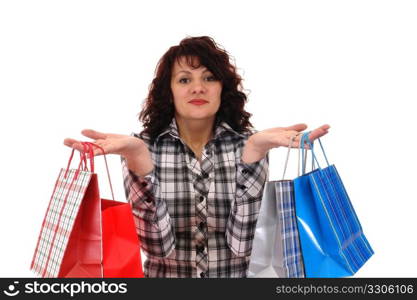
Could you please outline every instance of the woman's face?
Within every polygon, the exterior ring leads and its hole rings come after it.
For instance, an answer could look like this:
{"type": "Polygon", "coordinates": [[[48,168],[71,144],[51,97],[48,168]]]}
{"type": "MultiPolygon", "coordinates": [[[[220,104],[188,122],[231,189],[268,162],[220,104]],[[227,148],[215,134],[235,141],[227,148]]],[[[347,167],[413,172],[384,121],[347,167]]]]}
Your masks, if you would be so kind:
{"type": "Polygon", "coordinates": [[[172,69],[171,82],[171,90],[173,95],[175,108],[175,115],[184,119],[194,120],[213,119],[220,106],[221,98],[222,85],[220,81],[215,79],[212,73],[207,68],[202,65],[198,68],[194,69],[186,63],[185,57],[179,58],[180,64],[176,61],[172,69]]]}

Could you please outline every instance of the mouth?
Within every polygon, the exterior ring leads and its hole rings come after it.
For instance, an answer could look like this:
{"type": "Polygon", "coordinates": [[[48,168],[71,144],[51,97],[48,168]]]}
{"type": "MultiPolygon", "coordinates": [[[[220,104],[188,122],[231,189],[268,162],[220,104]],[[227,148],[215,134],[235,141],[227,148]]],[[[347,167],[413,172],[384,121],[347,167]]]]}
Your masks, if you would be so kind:
{"type": "Polygon", "coordinates": [[[189,101],[190,104],[197,105],[203,105],[208,103],[208,101],[203,99],[191,99],[193,100],[189,101]]]}

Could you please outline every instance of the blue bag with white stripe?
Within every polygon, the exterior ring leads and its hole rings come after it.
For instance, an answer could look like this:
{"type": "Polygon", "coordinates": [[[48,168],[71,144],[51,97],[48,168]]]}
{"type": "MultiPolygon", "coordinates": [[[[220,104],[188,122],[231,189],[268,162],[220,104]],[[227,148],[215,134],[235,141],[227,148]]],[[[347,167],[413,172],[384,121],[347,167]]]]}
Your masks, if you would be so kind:
{"type": "Polygon", "coordinates": [[[320,140],[320,146],[327,163],[327,167],[321,169],[313,150],[313,145],[308,138],[308,133],[304,133],[300,142],[302,166],[302,175],[296,178],[294,184],[297,220],[304,263],[306,277],[344,277],[354,275],[374,253],[364,234],[356,214],[336,168],[334,165],[329,165],[327,158],[320,140]],[[313,158],[313,171],[306,174],[305,170],[307,150],[303,144],[309,145],[313,158]],[[317,163],[318,168],[314,170],[314,162],[317,163]]]}

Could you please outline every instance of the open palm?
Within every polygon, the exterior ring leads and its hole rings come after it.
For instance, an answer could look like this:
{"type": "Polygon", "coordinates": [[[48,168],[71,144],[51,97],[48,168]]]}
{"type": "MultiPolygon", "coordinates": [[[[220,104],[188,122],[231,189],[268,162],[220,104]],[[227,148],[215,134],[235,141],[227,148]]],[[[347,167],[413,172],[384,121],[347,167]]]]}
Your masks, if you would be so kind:
{"type": "MultiPolygon", "coordinates": [[[[94,140],[93,143],[99,146],[104,150],[105,154],[110,154],[127,155],[133,152],[138,152],[144,146],[146,146],[142,140],[132,136],[126,135],[117,134],[109,133],[103,133],[90,129],[84,129],[81,133],[85,136],[94,140]]],[[[83,151],[83,147],[80,141],[71,138],[67,138],[63,141],[65,145],[80,151],[83,151]]],[[[95,147],[94,151],[94,155],[99,155],[103,154],[101,150],[95,147]]]]}

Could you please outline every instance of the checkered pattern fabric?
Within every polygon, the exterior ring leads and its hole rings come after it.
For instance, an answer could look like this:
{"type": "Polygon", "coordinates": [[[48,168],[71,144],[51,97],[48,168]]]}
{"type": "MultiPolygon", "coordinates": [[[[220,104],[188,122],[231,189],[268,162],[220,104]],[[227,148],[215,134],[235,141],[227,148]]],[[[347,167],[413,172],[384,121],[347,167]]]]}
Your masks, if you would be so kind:
{"type": "Polygon", "coordinates": [[[297,221],[295,209],[295,201],[293,184],[293,180],[281,180],[272,183],[275,185],[277,209],[279,216],[280,227],[283,247],[283,264],[287,279],[288,278],[301,278],[305,277],[303,259],[301,250],[300,239],[297,225],[297,221]]]}
{"type": "Polygon", "coordinates": [[[85,192],[89,184],[92,174],[91,172],[83,171],[79,171],[77,178],[75,178],[76,170],[72,169],[68,170],[67,177],[65,178],[66,169],[61,169],[53,191],[41,229],[31,266],[31,270],[43,277],[58,277],[61,264],[68,241],[85,192]]]}
{"type": "Polygon", "coordinates": [[[145,135],[133,134],[144,140],[150,150],[154,164],[154,170],[146,176],[139,177],[127,168],[126,161],[122,158],[122,166],[127,199],[131,203],[142,248],[147,257],[144,265],[145,277],[246,277],[252,245],[263,189],[268,173],[268,157],[258,162],[246,164],[241,161],[242,150],[249,135],[240,134],[234,131],[228,124],[223,122],[215,128],[214,137],[206,145],[203,151],[201,162],[197,160],[193,152],[179,137],[175,119],[173,119],[169,127],[157,137],[152,145],[145,135]]]}

